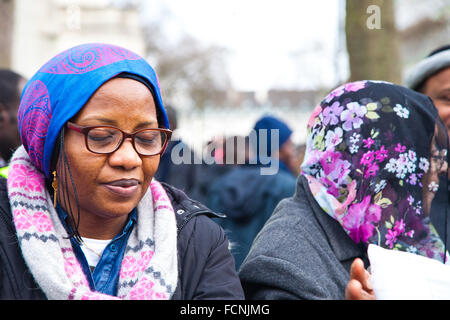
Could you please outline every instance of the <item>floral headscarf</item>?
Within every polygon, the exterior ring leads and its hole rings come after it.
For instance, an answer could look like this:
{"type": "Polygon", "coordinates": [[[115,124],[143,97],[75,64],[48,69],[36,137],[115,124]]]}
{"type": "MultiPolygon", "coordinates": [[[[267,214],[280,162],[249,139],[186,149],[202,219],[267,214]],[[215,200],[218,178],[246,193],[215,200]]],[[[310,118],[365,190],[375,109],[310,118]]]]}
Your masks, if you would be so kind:
{"type": "Polygon", "coordinates": [[[435,107],[428,97],[413,91],[387,82],[359,81],[340,86],[328,95],[314,110],[308,123],[308,133],[305,157],[302,167],[302,173],[308,180],[310,189],[316,201],[325,212],[339,222],[353,241],[374,244],[387,248],[412,252],[440,260],[444,258],[447,210],[448,203],[447,194],[448,135],[435,107]],[[431,221],[440,225],[441,232],[436,231],[431,221]]]}

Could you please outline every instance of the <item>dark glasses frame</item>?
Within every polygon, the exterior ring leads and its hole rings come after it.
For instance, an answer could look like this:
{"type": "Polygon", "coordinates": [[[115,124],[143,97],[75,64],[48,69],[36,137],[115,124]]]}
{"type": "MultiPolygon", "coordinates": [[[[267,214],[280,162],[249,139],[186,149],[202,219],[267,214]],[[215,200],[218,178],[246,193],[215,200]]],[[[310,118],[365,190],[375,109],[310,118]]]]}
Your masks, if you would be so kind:
{"type": "Polygon", "coordinates": [[[133,147],[137,153],[141,156],[151,156],[160,154],[164,153],[167,146],[169,140],[171,139],[172,131],[168,129],[162,128],[147,128],[136,131],[132,133],[128,133],[114,126],[101,125],[99,126],[81,126],[77,124],[71,122],[67,122],[66,125],[67,128],[78,132],[83,134],[85,138],[85,145],[88,150],[93,153],[98,154],[109,154],[113,153],[119,149],[123,143],[127,138],[131,138],[133,147]],[[111,128],[120,131],[122,134],[122,140],[113,151],[107,152],[100,152],[94,151],[89,148],[88,139],[88,135],[89,131],[98,128],[111,128]],[[143,131],[150,131],[154,131],[163,132],[167,138],[164,142],[162,146],[160,151],[156,153],[147,155],[148,154],[143,154],[138,151],[135,145],[135,136],[143,131]]]}

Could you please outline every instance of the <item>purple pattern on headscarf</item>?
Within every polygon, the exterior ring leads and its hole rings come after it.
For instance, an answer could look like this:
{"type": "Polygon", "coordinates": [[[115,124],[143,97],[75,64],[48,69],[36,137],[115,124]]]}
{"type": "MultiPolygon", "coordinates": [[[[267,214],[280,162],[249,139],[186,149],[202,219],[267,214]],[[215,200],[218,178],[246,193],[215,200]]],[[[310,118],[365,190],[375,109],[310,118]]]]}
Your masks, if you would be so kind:
{"type": "Polygon", "coordinates": [[[97,44],[99,46],[93,46],[88,44],[76,47],[63,52],[58,55],[42,67],[39,71],[44,73],[61,74],[82,74],[119,61],[126,60],[137,60],[142,58],[140,56],[123,48],[117,46],[97,44]]]}
{"type": "Polygon", "coordinates": [[[31,159],[38,168],[42,171],[42,164],[44,144],[52,114],[49,95],[47,88],[43,82],[36,80],[29,85],[25,92],[24,97],[21,101],[18,113],[18,122],[20,126],[19,128],[24,146],[28,153],[31,159]]]}

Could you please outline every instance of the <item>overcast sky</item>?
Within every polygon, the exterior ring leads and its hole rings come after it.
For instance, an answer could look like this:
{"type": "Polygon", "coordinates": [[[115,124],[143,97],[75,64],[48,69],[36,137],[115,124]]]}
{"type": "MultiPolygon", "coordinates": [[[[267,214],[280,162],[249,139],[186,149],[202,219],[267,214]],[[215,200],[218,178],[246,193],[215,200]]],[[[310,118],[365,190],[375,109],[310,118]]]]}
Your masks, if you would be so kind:
{"type": "Polygon", "coordinates": [[[229,49],[229,70],[234,85],[237,89],[263,91],[271,88],[300,89],[314,88],[320,86],[332,86],[346,76],[346,60],[344,55],[337,56],[338,44],[338,16],[342,0],[307,1],[303,0],[189,0],[172,0],[168,1],[156,0],[147,0],[144,8],[147,19],[159,19],[164,16],[163,23],[165,30],[172,38],[181,32],[187,32],[205,44],[216,44],[229,49]]]}

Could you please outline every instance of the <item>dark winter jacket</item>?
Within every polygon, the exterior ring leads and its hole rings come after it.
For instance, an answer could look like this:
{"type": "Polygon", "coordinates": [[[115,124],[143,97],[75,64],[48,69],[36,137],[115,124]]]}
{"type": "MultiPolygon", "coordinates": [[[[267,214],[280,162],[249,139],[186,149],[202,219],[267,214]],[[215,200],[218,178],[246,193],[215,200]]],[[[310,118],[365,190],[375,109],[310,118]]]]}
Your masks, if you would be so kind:
{"type": "MultiPolygon", "coordinates": [[[[243,299],[243,291],[234,267],[234,261],[228,249],[228,241],[222,229],[209,218],[218,216],[200,203],[190,199],[181,191],[164,183],[163,185],[172,202],[176,216],[178,231],[178,262],[179,276],[177,288],[172,299],[243,299]]],[[[0,299],[46,299],[45,295],[35,282],[23,258],[19,247],[6,190],[6,180],[0,177],[0,299]]]]}
{"type": "Polygon", "coordinates": [[[298,179],[297,187],[295,196],[281,201],[270,218],[256,238],[247,257],[241,266],[239,273],[247,299],[267,299],[271,300],[302,299],[344,299],[346,286],[349,280],[349,272],[351,264],[356,257],[361,257],[367,266],[368,261],[365,248],[356,244],[347,234],[339,223],[324,212],[319,206],[310,192],[306,178],[300,175],[298,179]]]}
{"type": "Polygon", "coordinates": [[[209,191],[206,205],[214,211],[224,213],[227,217],[217,221],[225,231],[231,243],[231,251],[235,259],[237,270],[245,258],[255,237],[272,213],[277,205],[282,199],[294,196],[296,181],[295,177],[287,172],[281,171],[274,175],[261,175],[260,166],[254,165],[245,165],[236,167],[214,182],[209,191]]]}

